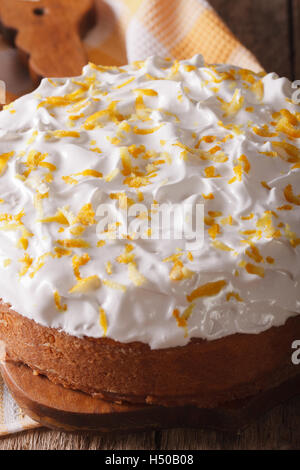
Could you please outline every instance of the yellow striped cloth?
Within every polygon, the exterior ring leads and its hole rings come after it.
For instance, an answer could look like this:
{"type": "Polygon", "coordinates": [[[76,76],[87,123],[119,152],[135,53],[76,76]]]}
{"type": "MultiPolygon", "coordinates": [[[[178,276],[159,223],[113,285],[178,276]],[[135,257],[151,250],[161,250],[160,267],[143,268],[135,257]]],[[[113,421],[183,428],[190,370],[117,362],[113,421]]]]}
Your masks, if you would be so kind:
{"type": "MultiPolygon", "coordinates": [[[[121,65],[131,61],[143,59],[154,54],[181,59],[190,57],[197,53],[202,53],[207,63],[229,63],[258,71],[262,68],[253,55],[239,43],[209,4],[204,0],[104,0],[97,3],[99,22],[88,34],[84,41],[89,60],[102,65],[121,65]]],[[[16,432],[38,426],[34,422],[24,415],[9,394],[0,377],[0,435],[16,432]]]]}
{"type": "Polygon", "coordinates": [[[4,384],[0,374],[0,437],[6,435],[37,427],[38,424],[25,415],[19,407],[15,402],[11,396],[7,388],[4,384]]]}
{"type": "Polygon", "coordinates": [[[257,71],[263,70],[255,57],[243,46],[239,42],[223,22],[206,0],[104,0],[97,3],[99,18],[97,26],[89,33],[84,42],[86,46],[89,58],[92,62],[104,65],[122,65],[128,62],[144,59],[150,55],[157,54],[182,60],[200,52],[207,63],[228,63],[257,71]]]}

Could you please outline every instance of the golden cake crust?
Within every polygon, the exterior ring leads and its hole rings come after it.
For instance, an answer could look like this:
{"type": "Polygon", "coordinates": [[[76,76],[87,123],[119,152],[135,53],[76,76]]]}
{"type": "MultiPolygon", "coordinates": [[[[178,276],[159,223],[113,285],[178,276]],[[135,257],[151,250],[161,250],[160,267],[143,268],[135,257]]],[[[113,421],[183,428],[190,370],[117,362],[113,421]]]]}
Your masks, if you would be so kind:
{"type": "Polygon", "coordinates": [[[14,312],[7,304],[0,303],[0,339],[5,344],[6,360],[23,363],[59,384],[113,401],[125,401],[135,403],[161,404],[167,406],[193,404],[202,407],[214,407],[224,402],[246,397],[278,385],[287,379],[299,373],[299,368],[292,364],[291,358],[292,352],[291,346],[300,330],[300,316],[290,318],[284,326],[271,328],[263,333],[255,335],[243,334],[236,334],[212,341],[194,339],[187,346],[153,350],[148,345],[138,342],[123,344],[108,338],[78,338],[57,330],[45,327],[14,312]]]}

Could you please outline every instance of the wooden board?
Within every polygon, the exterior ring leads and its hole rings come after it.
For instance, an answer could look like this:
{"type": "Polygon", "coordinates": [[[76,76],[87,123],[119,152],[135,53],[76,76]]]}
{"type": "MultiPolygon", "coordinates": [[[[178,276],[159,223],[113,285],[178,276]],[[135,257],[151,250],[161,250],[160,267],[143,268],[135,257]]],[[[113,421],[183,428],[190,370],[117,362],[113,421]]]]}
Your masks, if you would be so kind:
{"type": "Polygon", "coordinates": [[[105,401],[80,392],[64,388],[51,382],[45,377],[38,375],[34,375],[31,369],[24,365],[7,362],[0,365],[3,378],[16,401],[26,414],[43,425],[55,429],[70,431],[78,430],[108,432],[133,431],[149,429],[159,429],[179,427],[209,428],[233,432],[244,428],[267,411],[282,402],[300,393],[300,374],[279,387],[261,393],[248,399],[231,402],[214,409],[203,409],[191,406],[179,407],[169,407],[145,405],[116,404],[105,401]]]}
{"type": "Polygon", "coordinates": [[[4,34],[12,41],[20,51],[24,59],[28,61],[31,74],[35,81],[42,77],[61,77],[72,76],[81,74],[82,67],[87,63],[87,58],[80,38],[92,24],[94,16],[93,12],[94,4],[93,0],[46,0],[33,2],[25,0],[0,0],[0,20],[4,34]]]}

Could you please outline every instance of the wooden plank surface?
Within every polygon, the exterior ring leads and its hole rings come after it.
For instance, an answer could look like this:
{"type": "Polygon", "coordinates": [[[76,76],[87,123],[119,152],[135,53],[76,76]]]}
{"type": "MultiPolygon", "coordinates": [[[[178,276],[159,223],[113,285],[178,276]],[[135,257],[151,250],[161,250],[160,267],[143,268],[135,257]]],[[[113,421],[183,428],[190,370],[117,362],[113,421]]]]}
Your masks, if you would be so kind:
{"type": "MultiPolygon", "coordinates": [[[[206,430],[179,429],[164,431],[138,433],[126,435],[112,435],[102,436],[83,433],[79,434],[68,434],[45,430],[27,432],[0,440],[0,449],[87,449],[120,450],[124,449],[135,450],[175,449],[179,450],[208,449],[300,449],[300,397],[292,400],[287,404],[279,406],[256,423],[238,434],[232,435],[225,433],[206,430]]],[[[276,71],[278,74],[300,79],[300,0],[209,0],[241,42],[255,54],[267,71],[276,71]]]]}
{"type": "Polygon", "coordinates": [[[165,431],[161,433],[160,442],[161,449],[200,450],[271,450],[280,449],[284,450],[295,449],[300,449],[300,396],[286,404],[276,408],[251,426],[237,434],[233,434],[226,432],[218,432],[211,430],[175,430],[165,431]]]}

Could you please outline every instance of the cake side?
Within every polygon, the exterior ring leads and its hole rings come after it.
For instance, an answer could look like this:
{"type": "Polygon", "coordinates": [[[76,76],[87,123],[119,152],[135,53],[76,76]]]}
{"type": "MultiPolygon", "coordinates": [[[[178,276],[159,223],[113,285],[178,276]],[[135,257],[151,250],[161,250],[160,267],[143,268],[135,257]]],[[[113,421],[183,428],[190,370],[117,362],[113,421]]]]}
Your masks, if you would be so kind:
{"type": "Polygon", "coordinates": [[[291,345],[300,330],[300,317],[290,318],[284,326],[274,327],[263,333],[255,335],[236,334],[213,341],[197,339],[191,341],[187,346],[152,350],[148,345],[141,343],[133,343],[123,344],[107,338],[77,338],[57,330],[44,327],[14,312],[2,302],[0,310],[0,340],[5,343],[7,360],[27,364],[37,373],[45,375],[53,382],[112,401],[124,401],[134,403],[158,404],[167,406],[192,404],[201,407],[214,407],[228,401],[247,397],[276,386],[300,372],[291,362],[291,345]]]}

